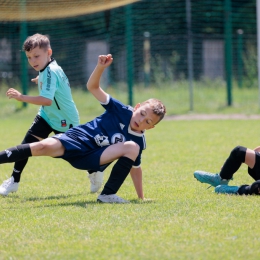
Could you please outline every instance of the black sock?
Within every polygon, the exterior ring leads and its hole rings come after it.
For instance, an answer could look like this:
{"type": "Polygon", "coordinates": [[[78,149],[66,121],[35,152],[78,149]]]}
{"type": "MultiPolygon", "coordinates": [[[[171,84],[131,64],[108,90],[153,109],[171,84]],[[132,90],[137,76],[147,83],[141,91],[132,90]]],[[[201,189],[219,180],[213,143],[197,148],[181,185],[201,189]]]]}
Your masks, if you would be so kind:
{"type": "MultiPolygon", "coordinates": [[[[15,182],[20,182],[20,180],[22,172],[26,165],[28,161],[28,158],[26,158],[26,159],[15,162],[12,174],[11,176],[13,176],[15,182]]],[[[28,144],[30,143],[39,142],[38,138],[37,138],[29,133],[27,132],[21,144],[28,144]]]]}
{"type": "Polygon", "coordinates": [[[15,162],[25,159],[26,159],[31,156],[32,156],[31,151],[29,144],[22,144],[15,147],[10,148],[0,152],[0,164],[4,163],[8,163],[15,162]]]}
{"type": "Polygon", "coordinates": [[[244,185],[240,186],[238,191],[239,195],[260,195],[260,180],[259,180],[255,182],[250,185],[244,185]]]}
{"type": "Polygon", "coordinates": [[[103,190],[101,193],[101,195],[105,194],[108,195],[112,194],[116,194],[119,189],[123,183],[130,171],[134,162],[134,161],[129,158],[125,157],[120,157],[122,158],[119,158],[115,165],[113,167],[109,178],[105,185],[103,190]]]}
{"type": "Polygon", "coordinates": [[[250,190],[250,186],[248,185],[241,185],[238,190],[238,194],[241,195],[251,195],[250,190]]]}
{"type": "Polygon", "coordinates": [[[14,182],[20,182],[21,174],[24,168],[28,161],[28,158],[26,159],[15,162],[14,168],[12,173],[13,179],[14,177],[14,182]]]}
{"type": "Polygon", "coordinates": [[[241,146],[237,146],[231,151],[230,155],[226,161],[225,162],[220,172],[220,177],[223,179],[231,179],[233,175],[240,167],[243,162],[245,162],[246,148],[241,146]]]}

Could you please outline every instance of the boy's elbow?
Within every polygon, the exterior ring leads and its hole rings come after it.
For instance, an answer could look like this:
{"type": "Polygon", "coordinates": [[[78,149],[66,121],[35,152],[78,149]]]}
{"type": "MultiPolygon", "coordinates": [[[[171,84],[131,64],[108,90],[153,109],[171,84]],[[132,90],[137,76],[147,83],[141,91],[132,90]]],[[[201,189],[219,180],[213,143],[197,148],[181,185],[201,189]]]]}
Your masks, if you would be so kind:
{"type": "Polygon", "coordinates": [[[86,86],[86,87],[90,92],[91,87],[89,83],[87,83],[86,86]]]}

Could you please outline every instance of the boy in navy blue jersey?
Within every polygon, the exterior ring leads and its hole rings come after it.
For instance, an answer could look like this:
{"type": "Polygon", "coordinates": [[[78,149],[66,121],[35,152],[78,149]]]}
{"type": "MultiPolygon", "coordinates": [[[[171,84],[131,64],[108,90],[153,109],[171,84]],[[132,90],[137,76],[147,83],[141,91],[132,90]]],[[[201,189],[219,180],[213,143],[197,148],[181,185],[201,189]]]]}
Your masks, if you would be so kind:
{"type": "MultiPolygon", "coordinates": [[[[23,49],[27,57],[30,66],[40,74],[34,79],[32,81],[38,84],[39,94],[38,96],[23,95],[17,89],[9,88],[6,94],[9,99],[15,99],[18,101],[24,102],[36,105],[40,105],[39,111],[24,138],[21,144],[36,142],[48,137],[52,131],[56,134],[65,132],[70,128],[79,124],[79,116],[78,111],[72,97],[70,85],[67,77],[62,69],[52,57],[52,51],[49,39],[45,35],[39,34],[34,34],[26,39],[23,45],[23,49]]],[[[14,167],[11,177],[5,181],[3,183],[0,187],[0,194],[6,196],[11,192],[15,192],[18,190],[21,174],[27,163],[28,159],[26,158],[22,160],[16,161],[14,167]]]]}
{"type": "Polygon", "coordinates": [[[134,108],[125,105],[110,96],[98,85],[103,72],[113,61],[112,55],[108,54],[99,56],[97,65],[89,79],[87,84],[87,88],[106,110],[103,114],[88,123],[71,128],[63,134],[59,134],[36,143],[18,145],[4,151],[0,152],[0,163],[12,162],[27,158],[31,156],[50,156],[56,158],[61,158],[69,162],[75,168],[91,171],[102,171],[113,161],[117,160],[112,169],[110,176],[101,193],[98,197],[98,201],[106,203],[127,203],[127,201],[115,195],[129,173],[130,172],[138,197],[144,199],[142,184],[141,153],[146,147],[144,131],[153,128],[164,116],[166,112],[165,106],[158,99],[150,99],[142,103],[137,104],[134,108]]]}

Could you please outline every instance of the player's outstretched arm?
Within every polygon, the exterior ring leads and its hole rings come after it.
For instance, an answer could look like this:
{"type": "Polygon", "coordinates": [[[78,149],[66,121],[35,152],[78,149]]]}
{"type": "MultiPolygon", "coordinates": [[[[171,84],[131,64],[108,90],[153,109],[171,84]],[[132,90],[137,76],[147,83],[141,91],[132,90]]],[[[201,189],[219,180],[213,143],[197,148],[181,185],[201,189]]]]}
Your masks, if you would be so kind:
{"type": "Polygon", "coordinates": [[[142,171],[141,167],[137,168],[132,168],[130,172],[131,177],[136,190],[136,192],[138,196],[138,198],[143,199],[144,199],[143,189],[142,184],[142,171]]]}
{"type": "Polygon", "coordinates": [[[97,100],[103,103],[105,103],[107,99],[107,94],[100,86],[100,80],[103,73],[105,69],[109,66],[110,66],[113,61],[112,55],[110,54],[106,55],[100,55],[98,58],[98,62],[87,83],[87,88],[93,95],[97,100]]]}
{"type": "Polygon", "coordinates": [[[29,103],[36,105],[50,106],[52,104],[52,100],[41,96],[30,96],[21,94],[18,90],[11,88],[7,90],[6,95],[9,99],[15,99],[18,101],[29,103]]]}

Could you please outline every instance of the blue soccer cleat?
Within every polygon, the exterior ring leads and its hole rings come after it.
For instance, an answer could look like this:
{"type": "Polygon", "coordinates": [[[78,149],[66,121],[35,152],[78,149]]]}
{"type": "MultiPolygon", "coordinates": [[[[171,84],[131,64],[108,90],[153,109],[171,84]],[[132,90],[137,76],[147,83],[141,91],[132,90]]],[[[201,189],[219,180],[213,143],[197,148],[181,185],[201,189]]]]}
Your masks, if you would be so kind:
{"type": "Polygon", "coordinates": [[[199,171],[199,170],[194,172],[194,177],[199,181],[202,183],[206,183],[210,185],[215,187],[219,185],[227,185],[229,181],[230,180],[222,179],[221,178],[219,174],[215,174],[203,171],[199,171]]]}
{"type": "Polygon", "coordinates": [[[215,192],[217,193],[228,194],[238,194],[238,191],[239,187],[237,186],[220,185],[219,185],[215,188],[215,192]]]}

